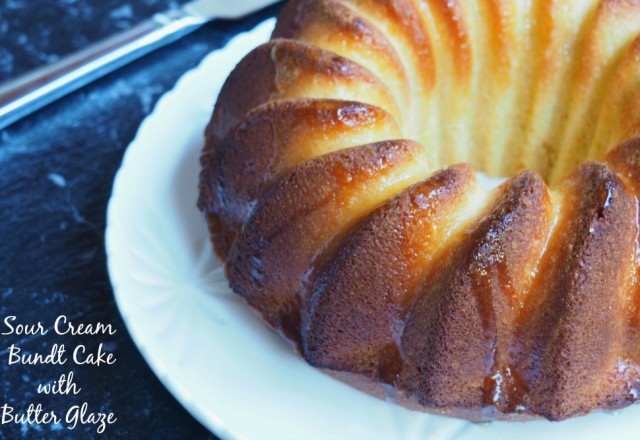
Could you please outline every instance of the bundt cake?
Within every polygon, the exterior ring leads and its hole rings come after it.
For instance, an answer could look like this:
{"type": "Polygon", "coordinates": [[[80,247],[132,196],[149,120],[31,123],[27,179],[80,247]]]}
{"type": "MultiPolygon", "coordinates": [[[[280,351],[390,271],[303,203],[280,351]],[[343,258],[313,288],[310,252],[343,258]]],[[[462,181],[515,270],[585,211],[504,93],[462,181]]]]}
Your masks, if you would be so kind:
{"type": "Polygon", "coordinates": [[[204,212],[217,254],[224,260],[230,285],[272,328],[287,338],[310,364],[371,393],[389,397],[411,408],[477,420],[545,418],[559,420],[596,410],[622,408],[640,399],[640,248],[639,244],[640,144],[640,0],[292,0],[283,8],[271,40],[250,52],[229,75],[215,105],[201,159],[199,208],[204,212]],[[498,176],[513,176],[494,184],[498,176]]]}

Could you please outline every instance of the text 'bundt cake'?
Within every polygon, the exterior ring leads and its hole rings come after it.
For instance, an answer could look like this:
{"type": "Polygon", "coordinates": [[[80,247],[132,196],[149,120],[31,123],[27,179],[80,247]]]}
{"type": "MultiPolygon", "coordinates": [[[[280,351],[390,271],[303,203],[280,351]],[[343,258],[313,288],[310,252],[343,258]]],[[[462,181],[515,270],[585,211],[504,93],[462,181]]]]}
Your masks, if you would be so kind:
{"type": "Polygon", "coordinates": [[[199,206],[206,216],[215,250],[225,262],[230,285],[273,328],[290,340],[309,363],[377,395],[392,388],[398,402],[412,408],[480,420],[543,416],[554,421],[600,409],[620,408],[638,400],[640,392],[640,307],[638,226],[640,175],[640,0],[294,0],[284,6],[271,41],[254,49],[234,69],[220,93],[206,136],[202,160],[199,206]],[[498,187],[484,184],[476,169],[491,177],[513,175],[498,187]]]}

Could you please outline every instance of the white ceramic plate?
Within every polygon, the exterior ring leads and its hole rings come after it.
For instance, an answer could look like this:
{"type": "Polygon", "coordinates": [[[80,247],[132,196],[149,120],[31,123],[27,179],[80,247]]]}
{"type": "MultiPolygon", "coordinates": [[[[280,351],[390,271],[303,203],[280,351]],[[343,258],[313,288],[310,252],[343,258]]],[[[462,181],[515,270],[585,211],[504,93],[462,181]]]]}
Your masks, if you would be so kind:
{"type": "Polygon", "coordinates": [[[494,439],[528,438],[637,439],[640,434],[640,404],[616,413],[600,413],[559,423],[542,421],[525,423],[501,422],[473,424],[460,420],[410,411],[362,393],[315,370],[293,353],[291,348],[266,328],[228,288],[219,261],[213,257],[204,221],[196,208],[199,153],[203,139],[202,134],[223,81],[242,56],[269,36],[275,21],[269,20],[250,32],[237,37],[223,49],[208,56],[200,66],[184,75],[173,90],[161,98],[154,111],[142,124],[136,137],[128,149],[115,182],[108,212],[106,239],[109,270],[119,308],[130,333],[147,361],[163,383],[194,416],[220,437],[231,439],[494,439]]]}

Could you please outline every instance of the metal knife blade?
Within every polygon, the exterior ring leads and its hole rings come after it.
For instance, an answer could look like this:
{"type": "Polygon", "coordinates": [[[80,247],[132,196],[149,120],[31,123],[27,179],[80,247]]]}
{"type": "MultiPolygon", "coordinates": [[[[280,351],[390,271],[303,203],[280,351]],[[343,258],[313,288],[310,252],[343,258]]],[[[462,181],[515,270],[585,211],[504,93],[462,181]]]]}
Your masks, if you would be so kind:
{"type": "Polygon", "coordinates": [[[174,41],[216,18],[231,19],[238,18],[266,7],[278,0],[194,0],[181,7],[156,14],[151,18],[127,30],[60,59],[52,64],[34,70],[0,85],[0,130],[33,112],[110,72],[156,49],[174,41]]]}

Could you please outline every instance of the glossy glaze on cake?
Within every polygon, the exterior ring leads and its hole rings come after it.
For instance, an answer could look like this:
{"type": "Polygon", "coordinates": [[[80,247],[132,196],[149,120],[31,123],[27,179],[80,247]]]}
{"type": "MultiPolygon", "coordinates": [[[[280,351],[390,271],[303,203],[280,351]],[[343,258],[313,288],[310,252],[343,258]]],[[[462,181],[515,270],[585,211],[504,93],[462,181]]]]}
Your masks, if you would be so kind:
{"type": "Polygon", "coordinates": [[[640,2],[628,0],[511,1],[503,0],[293,0],[283,8],[271,41],[253,50],[231,73],[221,92],[207,130],[202,159],[199,208],[205,213],[216,251],[225,262],[230,285],[275,330],[291,341],[309,363],[378,397],[391,392],[398,403],[416,409],[480,420],[544,417],[556,421],[599,409],[622,408],[638,400],[640,392],[640,316],[638,198],[640,185],[640,2]],[[490,176],[513,176],[493,189],[483,185],[478,170],[490,176]]]}

